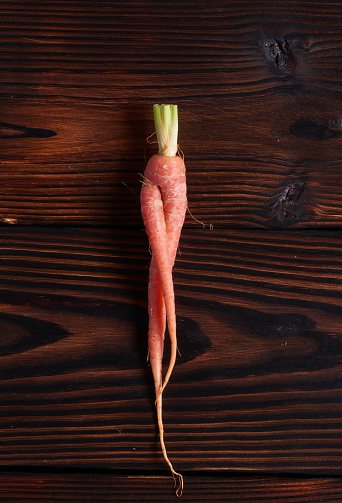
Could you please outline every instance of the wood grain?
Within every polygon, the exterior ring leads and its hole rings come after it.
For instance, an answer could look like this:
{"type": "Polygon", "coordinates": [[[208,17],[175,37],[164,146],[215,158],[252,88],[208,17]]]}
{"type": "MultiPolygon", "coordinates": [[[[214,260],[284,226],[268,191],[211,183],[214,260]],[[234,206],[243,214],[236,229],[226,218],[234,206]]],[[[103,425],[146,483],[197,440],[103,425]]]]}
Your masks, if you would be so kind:
{"type": "MultiPolygon", "coordinates": [[[[164,398],[166,439],[170,455],[178,469],[188,472],[199,470],[253,471],[257,473],[284,473],[341,475],[341,292],[341,241],[338,231],[224,231],[186,230],[183,235],[174,274],[177,300],[180,357],[164,398]]],[[[130,230],[115,234],[108,229],[3,228],[1,242],[0,331],[8,336],[1,338],[0,381],[1,405],[0,465],[4,466],[95,467],[135,470],[165,470],[159,449],[154,414],[153,386],[146,358],[146,298],[148,254],[145,233],[130,230]]]]}
{"type": "Polygon", "coordinates": [[[146,360],[148,247],[139,210],[140,180],[147,158],[155,152],[151,106],[157,102],[177,102],[180,116],[179,140],[187,165],[189,209],[175,269],[180,356],[164,398],[166,441],[172,462],[185,476],[187,501],[341,502],[341,438],[342,287],[341,264],[342,188],[341,175],[342,116],[341,93],[342,41],[342,8],[338,2],[294,1],[146,1],[4,0],[0,6],[0,105],[1,109],[0,258],[0,501],[120,501],[169,501],[176,497],[158,443],[151,372],[146,360]]]}
{"type": "MultiPolygon", "coordinates": [[[[0,473],[0,492],[1,500],[5,503],[14,501],[18,502],[25,501],[36,502],[49,501],[49,503],[82,501],[96,503],[107,503],[120,498],[120,502],[133,502],[146,503],[151,501],[168,502],[175,502],[175,496],[170,485],[170,481],[167,477],[155,476],[124,476],[119,478],[114,475],[105,475],[90,472],[86,475],[74,474],[70,475],[41,473],[33,474],[26,473],[20,474],[0,473]]],[[[303,479],[272,477],[268,478],[252,477],[218,477],[198,476],[187,479],[187,488],[182,497],[182,501],[195,502],[230,502],[243,501],[263,503],[274,503],[284,500],[288,503],[320,503],[325,500],[334,503],[339,503],[342,487],[340,479],[332,478],[303,479]]]]}
{"type": "MultiPolygon", "coordinates": [[[[13,0],[0,3],[0,16],[2,55],[0,66],[0,101],[2,113],[0,128],[1,153],[0,222],[25,224],[102,225],[141,226],[137,195],[140,189],[139,173],[143,172],[145,160],[156,148],[145,141],[154,131],[151,109],[154,102],[176,101],[180,112],[180,144],[187,161],[190,209],[197,219],[217,227],[341,227],[342,213],[341,157],[342,125],[340,74],[342,61],[341,9],[338,3],[262,1],[258,3],[216,0],[209,5],[205,2],[150,2],[66,1],[26,2],[13,0]]],[[[196,223],[189,217],[186,225],[194,227],[196,223]]]]}

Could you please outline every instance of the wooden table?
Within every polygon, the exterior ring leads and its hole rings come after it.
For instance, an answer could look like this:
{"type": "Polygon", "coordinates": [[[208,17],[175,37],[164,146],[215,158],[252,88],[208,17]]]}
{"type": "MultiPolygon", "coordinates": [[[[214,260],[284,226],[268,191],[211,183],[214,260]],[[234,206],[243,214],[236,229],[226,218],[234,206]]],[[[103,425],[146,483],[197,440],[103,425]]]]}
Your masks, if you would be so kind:
{"type": "Polygon", "coordinates": [[[342,100],[342,2],[286,1],[126,1],[3,0],[0,5],[1,41],[1,154],[0,217],[1,224],[0,399],[0,500],[4,502],[168,502],[176,499],[170,475],[159,449],[151,374],[147,361],[147,322],[146,297],[150,254],[139,208],[140,177],[147,158],[155,152],[152,104],[177,102],[180,116],[179,142],[186,159],[189,209],[174,270],[180,355],[163,399],[166,441],[171,459],[185,479],[184,502],[340,502],[342,497],[342,309],[342,100]]]}

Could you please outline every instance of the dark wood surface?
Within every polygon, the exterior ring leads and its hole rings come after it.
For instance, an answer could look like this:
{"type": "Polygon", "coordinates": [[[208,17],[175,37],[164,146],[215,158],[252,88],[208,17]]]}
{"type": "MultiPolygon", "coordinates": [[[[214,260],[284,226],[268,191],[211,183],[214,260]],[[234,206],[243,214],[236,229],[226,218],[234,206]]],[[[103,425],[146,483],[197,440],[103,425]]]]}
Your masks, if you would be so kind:
{"type": "MultiPolygon", "coordinates": [[[[1,501],[30,502],[34,503],[44,501],[51,503],[70,502],[112,503],[112,501],[146,503],[153,501],[168,502],[175,502],[175,496],[170,486],[168,478],[160,476],[121,476],[98,474],[81,475],[47,474],[34,475],[25,473],[21,475],[8,473],[0,474],[0,495],[1,501]]],[[[293,503],[300,501],[315,503],[327,502],[340,503],[340,497],[342,489],[341,479],[332,478],[306,478],[300,479],[273,477],[224,477],[194,476],[186,480],[188,491],[182,495],[181,501],[194,502],[212,502],[223,501],[228,502],[245,501],[259,503],[272,503],[282,501],[293,503]]]]}
{"type": "MultiPolygon", "coordinates": [[[[187,161],[190,209],[197,219],[214,226],[283,227],[341,226],[342,217],[341,146],[342,142],[341,81],[342,52],[340,3],[241,1],[181,2],[65,1],[29,2],[6,0],[0,6],[1,41],[3,46],[0,71],[1,122],[0,126],[1,158],[0,217],[4,223],[135,225],[141,225],[138,201],[134,194],[140,191],[139,173],[144,169],[144,158],[154,152],[155,147],[145,141],[154,131],[151,107],[156,101],[178,102],[180,119],[180,143],[187,161]]],[[[195,222],[188,218],[187,225],[195,226],[195,222]]]]}
{"type": "Polygon", "coordinates": [[[0,262],[0,501],[112,501],[119,495],[121,501],[172,501],[176,496],[158,445],[152,380],[148,364],[146,295],[150,254],[139,210],[140,175],[148,158],[155,150],[152,105],[159,101],[179,104],[179,142],[186,159],[189,209],[174,271],[180,354],[164,399],[166,440],[171,459],[185,477],[184,499],[190,501],[341,502],[342,450],[341,418],[342,304],[342,104],[342,4],[338,2],[291,1],[133,2],[51,0],[26,2],[4,0],[0,6],[0,101],[1,105],[0,262]]]}
{"type": "MultiPolygon", "coordinates": [[[[332,474],[341,474],[341,325],[341,247],[339,231],[298,231],[184,230],[180,246],[180,253],[174,272],[178,311],[180,357],[164,398],[166,435],[170,453],[182,470],[213,470],[332,474]]],[[[144,232],[128,230],[115,235],[112,230],[29,228],[8,227],[3,229],[1,265],[3,269],[0,296],[3,307],[0,316],[2,338],[1,369],[2,438],[0,454],[3,465],[84,466],[136,469],[164,469],[156,435],[152,381],[146,359],[146,297],[148,254],[144,232]]]]}

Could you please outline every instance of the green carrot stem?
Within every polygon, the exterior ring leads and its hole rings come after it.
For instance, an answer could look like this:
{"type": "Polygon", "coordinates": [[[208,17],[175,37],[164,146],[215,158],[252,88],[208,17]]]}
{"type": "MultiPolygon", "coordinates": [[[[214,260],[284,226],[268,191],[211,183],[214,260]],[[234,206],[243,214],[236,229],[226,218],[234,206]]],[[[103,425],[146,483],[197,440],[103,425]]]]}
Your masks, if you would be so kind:
{"type": "Polygon", "coordinates": [[[178,145],[177,141],[178,137],[178,114],[177,105],[164,105],[166,104],[159,105],[157,104],[153,106],[154,118],[159,149],[158,154],[162,156],[173,156],[177,155],[178,145]]]}

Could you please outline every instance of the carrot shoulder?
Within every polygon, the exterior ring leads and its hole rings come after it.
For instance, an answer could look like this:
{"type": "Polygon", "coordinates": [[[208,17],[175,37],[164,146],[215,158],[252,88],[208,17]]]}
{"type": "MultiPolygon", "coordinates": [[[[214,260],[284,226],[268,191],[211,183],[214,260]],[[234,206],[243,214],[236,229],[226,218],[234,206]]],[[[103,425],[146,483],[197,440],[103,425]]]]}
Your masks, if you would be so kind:
{"type": "Polygon", "coordinates": [[[149,333],[148,337],[150,361],[155,385],[157,414],[161,446],[164,457],[169,466],[174,477],[178,479],[179,485],[176,495],[181,495],[183,487],[183,477],[174,470],[166,452],[162,416],[162,393],[169,380],[176,361],[177,347],[175,299],[172,275],[172,271],[187,207],[185,170],[184,160],[176,155],[178,147],[177,142],[178,122],[177,105],[154,105],[154,112],[159,152],[150,159],[145,169],[142,189],[140,198],[142,215],[148,236],[152,255],[149,276],[148,301],[149,321],[149,333]],[[166,324],[169,332],[171,344],[171,355],[167,371],[163,382],[162,371],[163,348],[166,324]]]}

